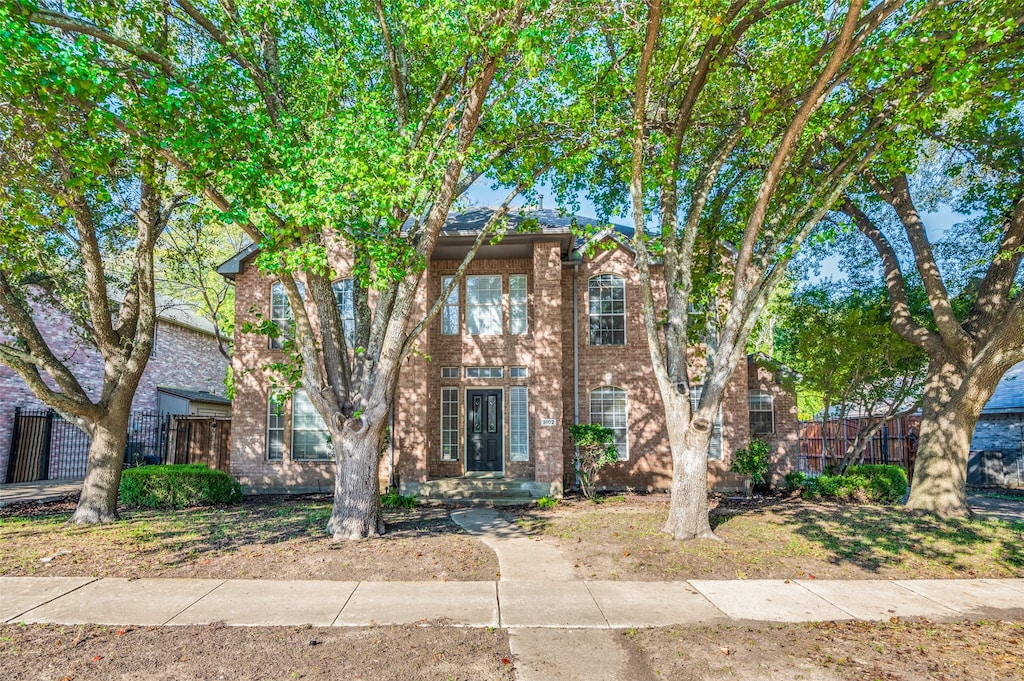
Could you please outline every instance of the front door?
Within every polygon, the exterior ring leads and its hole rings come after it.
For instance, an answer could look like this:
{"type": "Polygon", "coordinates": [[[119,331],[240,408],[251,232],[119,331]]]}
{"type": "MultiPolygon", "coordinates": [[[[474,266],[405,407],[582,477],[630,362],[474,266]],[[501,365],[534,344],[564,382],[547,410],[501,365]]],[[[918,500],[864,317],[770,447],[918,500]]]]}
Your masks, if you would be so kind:
{"type": "Polygon", "coordinates": [[[501,389],[467,390],[467,417],[466,421],[467,433],[467,445],[466,466],[467,472],[502,472],[503,465],[502,393],[501,389]]]}

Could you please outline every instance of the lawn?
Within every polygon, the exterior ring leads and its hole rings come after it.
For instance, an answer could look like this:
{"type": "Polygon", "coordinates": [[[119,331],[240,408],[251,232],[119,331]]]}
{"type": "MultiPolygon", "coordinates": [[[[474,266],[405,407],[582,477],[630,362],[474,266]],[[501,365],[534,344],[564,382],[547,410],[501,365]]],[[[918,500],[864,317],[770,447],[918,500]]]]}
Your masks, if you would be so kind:
{"type": "Polygon", "coordinates": [[[324,530],[332,508],[329,495],[296,497],[249,497],[240,506],[191,509],[183,511],[121,510],[122,522],[100,527],[78,527],[68,524],[74,501],[3,509],[0,515],[0,575],[15,576],[178,577],[211,578],[363,580],[491,580],[499,571],[493,552],[453,523],[444,508],[393,509],[384,511],[389,533],[383,539],[360,542],[331,542],[324,530]]]}
{"type": "Polygon", "coordinates": [[[702,579],[807,578],[830,579],[1024,577],[1024,523],[979,518],[946,520],[910,515],[897,506],[815,503],[781,497],[749,501],[715,500],[711,516],[714,529],[721,542],[707,541],[678,543],[661,532],[669,509],[666,495],[634,496],[605,497],[604,502],[564,501],[552,510],[528,509],[509,515],[524,531],[553,540],[572,560],[581,579],[659,580],[702,579]]]}

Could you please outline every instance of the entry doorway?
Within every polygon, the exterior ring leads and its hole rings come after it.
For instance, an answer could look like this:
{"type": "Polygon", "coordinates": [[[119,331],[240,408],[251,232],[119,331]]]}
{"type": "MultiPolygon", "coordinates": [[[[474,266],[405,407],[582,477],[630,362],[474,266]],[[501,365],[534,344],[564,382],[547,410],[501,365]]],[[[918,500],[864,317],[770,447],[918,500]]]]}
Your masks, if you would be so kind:
{"type": "Polygon", "coordinates": [[[466,471],[470,473],[503,472],[503,433],[502,420],[503,410],[501,389],[471,389],[466,392],[467,407],[466,428],[466,471]]]}

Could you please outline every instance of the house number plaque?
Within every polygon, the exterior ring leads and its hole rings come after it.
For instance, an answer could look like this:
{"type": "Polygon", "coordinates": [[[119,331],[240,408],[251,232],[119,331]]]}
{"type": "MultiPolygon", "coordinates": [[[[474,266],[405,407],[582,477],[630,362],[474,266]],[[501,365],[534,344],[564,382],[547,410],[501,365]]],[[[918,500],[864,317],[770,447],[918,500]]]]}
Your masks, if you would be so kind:
{"type": "Polygon", "coordinates": [[[542,418],[540,421],[540,425],[544,427],[557,426],[557,419],[551,418],[542,418]]]}

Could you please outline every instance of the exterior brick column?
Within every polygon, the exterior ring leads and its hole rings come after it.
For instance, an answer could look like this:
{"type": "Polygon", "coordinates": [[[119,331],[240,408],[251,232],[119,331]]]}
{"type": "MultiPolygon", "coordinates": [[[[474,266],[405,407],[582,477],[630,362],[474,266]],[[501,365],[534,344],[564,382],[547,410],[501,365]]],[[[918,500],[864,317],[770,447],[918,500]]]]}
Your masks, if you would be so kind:
{"type": "MultiPolygon", "coordinates": [[[[426,482],[428,478],[428,422],[427,407],[438,408],[439,397],[428,395],[429,387],[435,383],[427,379],[428,362],[423,355],[414,353],[407,358],[401,367],[395,402],[394,431],[391,435],[394,448],[396,473],[401,483],[426,482]]],[[[430,276],[424,274],[418,287],[410,322],[411,327],[416,324],[427,314],[430,276]]],[[[416,342],[418,349],[424,353],[430,348],[429,327],[419,337],[416,342]]],[[[382,465],[382,472],[387,470],[386,452],[382,465]]],[[[437,370],[434,365],[430,365],[433,370],[437,370]]]]}
{"type": "Polygon", "coordinates": [[[530,331],[533,337],[535,352],[534,362],[531,368],[532,376],[529,408],[533,435],[531,451],[536,463],[535,470],[535,481],[552,484],[554,493],[561,494],[563,471],[563,432],[568,426],[563,413],[562,386],[562,279],[560,245],[556,242],[535,242],[533,253],[533,286],[532,307],[533,315],[530,331]],[[555,425],[542,425],[542,420],[554,419],[555,425]]]}

